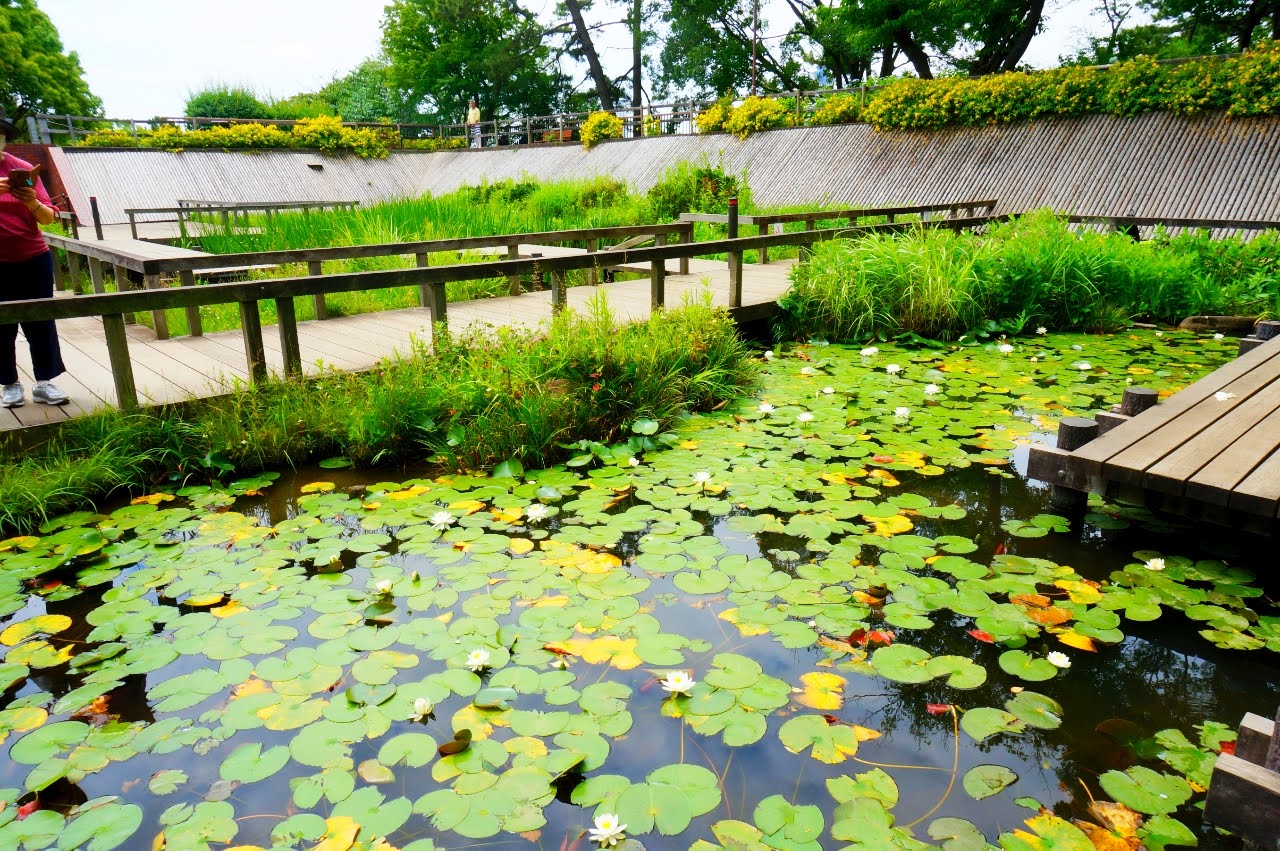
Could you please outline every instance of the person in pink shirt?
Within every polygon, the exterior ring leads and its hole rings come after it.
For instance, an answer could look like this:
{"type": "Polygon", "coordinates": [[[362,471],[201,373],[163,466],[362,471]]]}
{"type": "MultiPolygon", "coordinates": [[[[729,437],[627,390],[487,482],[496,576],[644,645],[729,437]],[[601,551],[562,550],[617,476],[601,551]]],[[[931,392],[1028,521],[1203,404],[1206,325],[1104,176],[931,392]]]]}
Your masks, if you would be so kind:
{"type": "MultiPolygon", "coordinates": [[[[0,113],[0,302],[53,297],[53,259],[38,226],[53,222],[58,212],[38,176],[32,185],[17,185],[8,178],[14,169],[32,169],[30,164],[4,151],[5,145],[18,135],[17,127],[0,113]]],[[[32,387],[32,400],[59,406],[68,402],[68,395],[51,382],[64,371],[55,321],[21,322],[30,350],[36,384],[32,387]]],[[[0,407],[16,407],[25,404],[25,393],[18,374],[16,360],[17,323],[0,325],[0,407]]]]}

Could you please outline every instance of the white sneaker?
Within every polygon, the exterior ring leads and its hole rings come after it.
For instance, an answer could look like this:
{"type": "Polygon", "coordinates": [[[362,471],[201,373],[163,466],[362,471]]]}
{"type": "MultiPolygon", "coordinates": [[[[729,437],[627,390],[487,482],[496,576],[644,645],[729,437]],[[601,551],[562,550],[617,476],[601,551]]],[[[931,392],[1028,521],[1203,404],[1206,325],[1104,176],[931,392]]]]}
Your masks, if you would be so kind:
{"type": "Polygon", "coordinates": [[[0,407],[8,408],[21,406],[25,403],[24,389],[21,383],[3,385],[3,390],[0,394],[0,407]]]}
{"type": "MultiPolygon", "coordinates": [[[[55,385],[47,381],[38,382],[33,386],[32,395],[33,401],[53,405],[59,405],[66,404],[69,400],[69,396],[55,385]]],[[[18,385],[20,391],[22,386],[18,385]]]]}

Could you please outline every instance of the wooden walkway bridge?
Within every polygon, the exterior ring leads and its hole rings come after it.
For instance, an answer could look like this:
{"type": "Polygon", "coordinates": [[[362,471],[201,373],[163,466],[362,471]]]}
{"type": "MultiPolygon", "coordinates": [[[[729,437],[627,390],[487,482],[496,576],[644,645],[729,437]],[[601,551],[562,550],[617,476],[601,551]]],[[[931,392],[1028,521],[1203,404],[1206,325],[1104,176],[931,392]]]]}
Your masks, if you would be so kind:
{"type": "MultiPolygon", "coordinates": [[[[1219,520],[1248,517],[1275,521],[1280,514],[1280,336],[1262,342],[1236,359],[1157,405],[1131,416],[1102,414],[1096,423],[1079,419],[1064,420],[1059,429],[1059,448],[1033,447],[1027,475],[1071,491],[1096,493],[1219,520]]],[[[1127,394],[1126,403],[1133,398],[1155,400],[1152,391],[1136,390],[1127,394]]]]}

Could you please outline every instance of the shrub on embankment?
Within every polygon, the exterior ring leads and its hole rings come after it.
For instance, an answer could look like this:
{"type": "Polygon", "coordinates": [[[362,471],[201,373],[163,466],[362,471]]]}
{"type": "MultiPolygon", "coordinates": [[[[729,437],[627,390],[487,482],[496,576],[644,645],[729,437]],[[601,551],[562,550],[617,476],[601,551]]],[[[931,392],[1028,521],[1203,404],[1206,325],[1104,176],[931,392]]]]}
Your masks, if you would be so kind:
{"type": "Polygon", "coordinates": [[[538,331],[497,329],[443,339],[435,356],[421,351],[365,374],[327,373],[315,380],[268,383],[209,400],[127,414],[110,411],[70,421],[38,452],[10,456],[0,469],[0,530],[25,530],[39,524],[45,516],[88,504],[111,493],[160,483],[246,475],[268,468],[304,464],[339,455],[359,465],[430,462],[447,469],[481,469],[507,460],[540,467],[581,455],[594,456],[596,463],[616,464],[656,443],[649,435],[685,411],[707,409],[746,390],[755,380],[754,364],[728,315],[704,305],[687,305],[640,324],[619,325],[600,302],[585,315],[568,314],[538,331]],[[649,422],[633,433],[637,421],[649,422]]]}
{"type": "Polygon", "coordinates": [[[790,334],[856,341],[913,333],[929,338],[953,340],[992,320],[1011,333],[1042,325],[1054,330],[1112,330],[1135,318],[1171,323],[1194,314],[1261,315],[1280,311],[1280,236],[1269,232],[1246,242],[1239,239],[1214,240],[1204,232],[1135,242],[1124,235],[1073,230],[1066,221],[1044,211],[991,227],[985,235],[926,229],[819,243],[811,257],[793,272],[794,285],[781,302],[784,324],[790,334]]]}

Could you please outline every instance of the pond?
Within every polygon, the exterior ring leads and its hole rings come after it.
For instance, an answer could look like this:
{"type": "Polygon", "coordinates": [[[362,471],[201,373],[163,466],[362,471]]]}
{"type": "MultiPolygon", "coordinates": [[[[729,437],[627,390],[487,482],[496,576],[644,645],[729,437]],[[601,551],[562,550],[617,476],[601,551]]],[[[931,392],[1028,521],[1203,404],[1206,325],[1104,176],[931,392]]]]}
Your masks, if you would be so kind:
{"type": "Polygon", "coordinates": [[[1102,408],[1133,381],[1169,393],[1232,357],[1235,341],[1140,332],[1107,337],[1038,336],[943,352],[808,344],[762,353],[760,393],[658,434],[656,422],[638,421],[625,445],[581,445],[567,466],[495,477],[409,471],[392,482],[332,465],[147,495],[107,513],[58,517],[36,535],[0,542],[0,733],[9,756],[0,768],[0,848],[61,849],[256,847],[588,849],[599,835],[623,848],[1075,848],[1180,845],[1240,847],[1201,823],[1198,808],[1213,760],[1246,710],[1270,715],[1279,681],[1280,623],[1257,576],[1266,563],[1261,546],[1094,499],[1081,524],[1052,513],[1046,489],[1019,475],[1027,445],[1052,433],[1056,418],[1102,408]]]}

